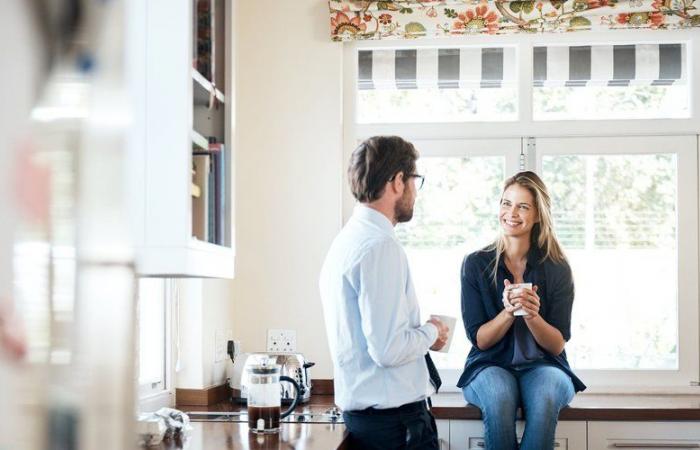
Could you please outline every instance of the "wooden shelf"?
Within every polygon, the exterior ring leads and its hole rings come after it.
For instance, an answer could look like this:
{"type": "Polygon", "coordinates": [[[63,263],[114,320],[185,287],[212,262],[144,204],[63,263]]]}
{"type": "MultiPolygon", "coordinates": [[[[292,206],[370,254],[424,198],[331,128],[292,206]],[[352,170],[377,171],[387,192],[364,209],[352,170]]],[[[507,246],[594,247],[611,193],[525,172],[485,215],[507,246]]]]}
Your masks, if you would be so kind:
{"type": "Polygon", "coordinates": [[[219,89],[214,87],[211,82],[202,75],[196,69],[192,68],[191,71],[193,82],[193,91],[194,103],[197,105],[208,105],[211,93],[213,90],[217,99],[221,104],[225,103],[225,96],[219,89]]]}

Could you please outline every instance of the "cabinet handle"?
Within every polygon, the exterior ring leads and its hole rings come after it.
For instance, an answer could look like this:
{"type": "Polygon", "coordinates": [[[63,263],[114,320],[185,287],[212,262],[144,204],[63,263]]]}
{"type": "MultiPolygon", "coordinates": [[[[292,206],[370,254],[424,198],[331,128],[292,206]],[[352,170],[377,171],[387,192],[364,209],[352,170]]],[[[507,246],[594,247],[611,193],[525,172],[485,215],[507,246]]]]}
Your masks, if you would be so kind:
{"type": "Polygon", "coordinates": [[[627,448],[650,449],[700,449],[700,444],[696,444],[688,443],[690,444],[678,443],[613,443],[612,446],[614,448],[627,448]]]}
{"type": "MultiPolygon", "coordinates": [[[[485,442],[482,440],[481,440],[476,443],[477,447],[481,448],[485,448],[485,442]]],[[[556,448],[560,447],[560,443],[558,442],[554,442],[554,447],[556,448]]]]}

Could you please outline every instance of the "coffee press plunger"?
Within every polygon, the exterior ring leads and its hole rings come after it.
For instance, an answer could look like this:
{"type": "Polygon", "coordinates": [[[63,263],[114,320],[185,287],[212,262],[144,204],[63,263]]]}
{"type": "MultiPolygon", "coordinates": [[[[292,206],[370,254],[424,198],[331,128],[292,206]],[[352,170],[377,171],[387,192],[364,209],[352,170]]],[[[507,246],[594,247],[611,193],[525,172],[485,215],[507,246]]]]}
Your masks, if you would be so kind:
{"type": "Polygon", "coordinates": [[[296,381],[289,377],[280,375],[280,366],[265,360],[260,364],[251,366],[247,369],[249,374],[249,382],[247,404],[249,431],[256,433],[275,433],[279,431],[280,420],[288,416],[294,409],[300,400],[301,394],[299,386],[296,381]],[[289,408],[281,413],[281,387],[280,382],[288,382],[294,385],[295,391],[295,396],[289,408]]]}

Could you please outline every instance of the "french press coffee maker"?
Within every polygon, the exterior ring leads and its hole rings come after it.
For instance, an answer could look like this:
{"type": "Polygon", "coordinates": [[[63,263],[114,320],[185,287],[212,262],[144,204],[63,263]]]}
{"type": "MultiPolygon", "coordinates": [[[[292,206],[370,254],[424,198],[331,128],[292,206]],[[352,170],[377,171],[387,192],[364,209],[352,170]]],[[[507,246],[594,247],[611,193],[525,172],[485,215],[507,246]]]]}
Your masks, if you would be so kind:
{"type": "Polygon", "coordinates": [[[261,364],[251,366],[247,369],[249,374],[249,381],[247,406],[249,430],[254,433],[278,433],[280,420],[288,416],[294,409],[300,400],[301,394],[299,386],[296,381],[289,377],[280,375],[280,366],[265,359],[261,364]],[[288,382],[294,385],[295,391],[295,397],[289,407],[281,413],[281,387],[280,382],[288,382]]]}

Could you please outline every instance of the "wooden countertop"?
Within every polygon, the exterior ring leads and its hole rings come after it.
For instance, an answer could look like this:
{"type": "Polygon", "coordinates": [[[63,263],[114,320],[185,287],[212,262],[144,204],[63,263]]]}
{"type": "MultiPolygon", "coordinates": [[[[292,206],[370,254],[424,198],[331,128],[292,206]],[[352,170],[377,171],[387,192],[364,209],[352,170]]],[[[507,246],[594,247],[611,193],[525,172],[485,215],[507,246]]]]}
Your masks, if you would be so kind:
{"type": "MultiPolygon", "coordinates": [[[[316,450],[343,449],[346,432],[344,425],[283,423],[279,435],[260,437],[250,433],[246,423],[216,422],[192,422],[193,429],[190,438],[184,443],[173,442],[152,448],[163,450],[198,450],[231,449],[241,450],[264,449],[297,449],[316,450]]],[[[578,394],[570,406],[562,410],[559,420],[616,421],[700,421],[700,395],[604,395],[578,394]]],[[[438,419],[463,420],[481,420],[480,409],[466,403],[460,393],[442,393],[432,397],[434,415],[438,419]]],[[[313,395],[309,402],[296,408],[295,412],[322,412],[334,405],[333,395],[313,395]]],[[[223,402],[208,406],[195,406],[179,405],[178,409],[185,411],[241,411],[244,405],[223,402]]]]}
{"type": "MultiPolygon", "coordinates": [[[[700,395],[608,395],[578,394],[569,406],[563,409],[559,416],[559,420],[652,421],[677,420],[700,421],[700,395]]],[[[433,413],[437,419],[474,420],[481,420],[481,411],[477,408],[466,403],[461,393],[442,393],[432,397],[433,407],[433,413]]]]}
{"type": "MultiPolygon", "coordinates": [[[[677,420],[700,421],[700,395],[609,395],[584,393],[577,395],[569,406],[561,411],[559,420],[587,420],[652,421],[677,420]]],[[[482,415],[479,409],[466,403],[461,393],[440,393],[432,397],[433,413],[437,419],[480,420],[482,415]]],[[[297,412],[307,412],[325,410],[334,405],[333,395],[313,395],[308,403],[297,408],[297,412]]],[[[235,405],[225,402],[207,407],[194,407],[182,406],[178,408],[184,411],[237,411],[242,409],[241,405],[235,405]]]]}

